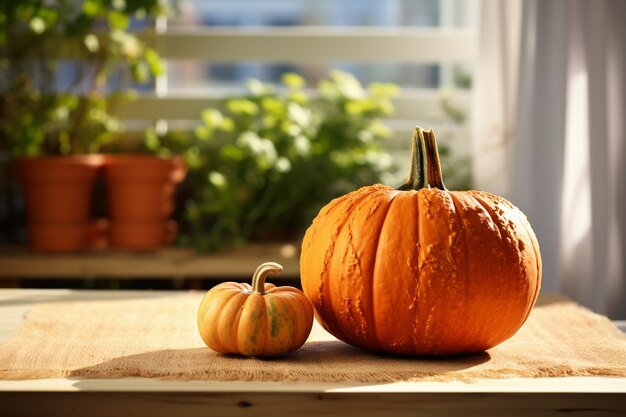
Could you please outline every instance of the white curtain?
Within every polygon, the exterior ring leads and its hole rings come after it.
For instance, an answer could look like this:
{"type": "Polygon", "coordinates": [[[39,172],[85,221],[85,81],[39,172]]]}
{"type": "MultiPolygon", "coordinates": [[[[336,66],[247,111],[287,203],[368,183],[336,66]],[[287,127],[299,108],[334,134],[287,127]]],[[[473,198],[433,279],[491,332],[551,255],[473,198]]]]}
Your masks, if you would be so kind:
{"type": "Polygon", "coordinates": [[[596,311],[617,319],[626,319],[626,2],[621,0],[586,1],[582,0],[482,0],[479,28],[480,55],[476,65],[474,152],[474,176],[476,187],[505,196],[526,213],[538,237],[544,262],[543,290],[563,293],[596,311]]]}

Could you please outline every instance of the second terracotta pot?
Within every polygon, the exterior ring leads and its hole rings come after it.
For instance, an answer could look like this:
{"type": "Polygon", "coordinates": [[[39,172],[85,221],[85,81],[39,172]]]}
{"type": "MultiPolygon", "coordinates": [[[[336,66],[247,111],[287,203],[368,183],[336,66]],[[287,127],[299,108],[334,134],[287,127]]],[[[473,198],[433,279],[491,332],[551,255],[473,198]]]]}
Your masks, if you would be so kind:
{"type": "Polygon", "coordinates": [[[174,194],[177,185],[185,178],[186,167],[181,157],[165,159],[153,156],[137,155],[107,155],[105,162],[105,173],[110,221],[110,241],[113,246],[139,250],[151,250],[170,242],[175,228],[170,219],[174,206],[174,194]]]}

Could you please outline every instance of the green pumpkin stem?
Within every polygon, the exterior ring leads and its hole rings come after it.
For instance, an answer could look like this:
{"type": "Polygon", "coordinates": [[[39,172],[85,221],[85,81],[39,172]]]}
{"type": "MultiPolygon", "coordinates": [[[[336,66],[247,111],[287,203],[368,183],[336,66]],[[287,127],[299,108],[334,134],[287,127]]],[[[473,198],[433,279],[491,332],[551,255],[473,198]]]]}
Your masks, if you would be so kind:
{"type": "Polygon", "coordinates": [[[416,126],[413,132],[412,140],[411,165],[409,175],[405,183],[396,189],[403,191],[414,190],[416,191],[424,188],[428,188],[426,164],[425,155],[426,155],[424,135],[424,131],[418,126],[416,126]]]}
{"type": "Polygon", "coordinates": [[[426,151],[427,167],[427,181],[430,186],[445,191],[446,188],[443,182],[440,160],[437,145],[436,139],[433,129],[428,130],[423,132],[426,151]]]}
{"type": "Polygon", "coordinates": [[[280,264],[273,262],[267,262],[260,265],[256,270],[253,275],[251,287],[253,293],[265,294],[265,282],[266,276],[270,273],[278,274],[282,272],[284,268],[280,264]]]}

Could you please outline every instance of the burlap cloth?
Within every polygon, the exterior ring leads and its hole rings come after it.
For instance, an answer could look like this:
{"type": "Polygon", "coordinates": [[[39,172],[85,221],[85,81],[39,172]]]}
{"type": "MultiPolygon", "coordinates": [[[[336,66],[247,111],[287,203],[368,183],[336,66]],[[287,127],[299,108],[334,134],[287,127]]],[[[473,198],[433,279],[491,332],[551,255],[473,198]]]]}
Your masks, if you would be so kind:
{"type": "Polygon", "coordinates": [[[34,306],[10,341],[0,346],[0,379],[24,379],[50,377],[111,378],[138,376],[175,379],[254,380],[264,381],[371,382],[388,382],[418,380],[473,380],[481,378],[531,377],[587,375],[626,376],[626,337],[607,319],[560,297],[543,295],[526,323],[516,335],[501,345],[480,354],[442,359],[401,358],[369,353],[340,342],[316,325],[307,343],[298,351],[280,358],[267,360],[220,355],[205,347],[196,329],[196,310],[202,294],[187,293],[178,295],[110,301],[58,302],[34,306]]]}

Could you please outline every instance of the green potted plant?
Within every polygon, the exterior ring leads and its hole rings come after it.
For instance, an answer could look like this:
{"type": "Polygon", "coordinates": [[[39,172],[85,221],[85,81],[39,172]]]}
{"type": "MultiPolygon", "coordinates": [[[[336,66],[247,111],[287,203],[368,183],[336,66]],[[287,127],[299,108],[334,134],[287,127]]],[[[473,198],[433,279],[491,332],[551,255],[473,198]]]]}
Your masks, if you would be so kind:
{"type": "Polygon", "coordinates": [[[80,2],[69,0],[25,0],[18,2],[4,2],[0,10],[0,54],[2,58],[0,87],[3,93],[0,101],[1,123],[0,130],[2,147],[17,160],[17,173],[22,185],[28,221],[27,232],[29,244],[34,250],[55,251],[71,251],[83,249],[88,241],[90,201],[94,182],[105,161],[104,156],[96,154],[102,147],[116,138],[122,127],[115,115],[117,104],[129,96],[122,90],[131,82],[146,82],[162,70],[158,55],[127,30],[132,21],[143,21],[164,12],[160,0],[123,1],[109,0],[87,0],[80,2]],[[65,80],[61,74],[70,75],[65,80]]]}
{"type": "Polygon", "coordinates": [[[351,74],[334,70],[328,78],[322,81],[312,95],[308,94],[303,77],[293,73],[285,74],[278,86],[250,80],[248,95],[225,99],[219,107],[205,110],[193,139],[180,135],[159,136],[152,130],[146,137],[146,146],[157,154],[181,153],[189,167],[185,190],[185,215],[188,225],[181,238],[183,243],[190,242],[200,251],[214,250],[227,245],[240,244],[252,240],[297,239],[301,231],[329,198],[343,194],[362,185],[375,182],[392,168],[392,157],[381,148],[381,141],[392,133],[380,118],[393,112],[390,98],[397,90],[396,85],[374,84],[365,89],[351,74]]]}

